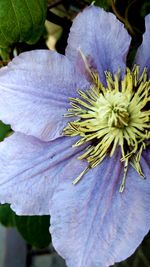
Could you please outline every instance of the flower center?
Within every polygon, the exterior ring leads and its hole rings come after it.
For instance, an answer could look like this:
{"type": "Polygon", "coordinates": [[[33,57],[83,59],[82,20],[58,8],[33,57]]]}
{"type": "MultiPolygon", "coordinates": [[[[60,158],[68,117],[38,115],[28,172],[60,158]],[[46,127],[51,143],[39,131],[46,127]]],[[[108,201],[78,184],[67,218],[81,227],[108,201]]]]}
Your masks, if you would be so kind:
{"type": "Polygon", "coordinates": [[[101,95],[98,99],[98,103],[97,103],[99,107],[98,115],[100,122],[107,120],[107,123],[109,127],[123,128],[126,126],[128,126],[129,121],[129,117],[130,115],[128,109],[128,104],[129,106],[128,100],[125,95],[121,94],[123,93],[118,92],[114,94],[112,92],[108,92],[105,96],[101,95]]]}
{"type": "Polygon", "coordinates": [[[79,140],[72,146],[79,146],[88,142],[88,146],[84,153],[78,158],[81,160],[86,159],[89,164],[87,168],[72,182],[76,184],[88,170],[95,167],[102,162],[103,159],[108,155],[112,157],[117,147],[120,147],[122,156],[120,160],[124,163],[124,174],[120,190],[121,193],[124,189],[127,174],[128,164],[130,163],[143,178],[144,176],[140,164],[140,158],[143,150],[149,145],[150,137],[149,129],[150,127],[150,111],[148,107],[150,100],[150,80],[148,80],[147,70],[146,67],[141,75],[139,73],[139,67],[135,66],[132,71],[127,68],[125,77],[121,81],[119,72],[113,76],[110,72],[105,72],[107,86],[105,88],[102,84],[97,73],[91,73],[93,81],[93,85],[85,92],[78,90],[79,98],[71,98],[71,107],[65,116],[78,117],[75,121],[68,123],[63,132],[67,136],[80,136],[79,140]]]}

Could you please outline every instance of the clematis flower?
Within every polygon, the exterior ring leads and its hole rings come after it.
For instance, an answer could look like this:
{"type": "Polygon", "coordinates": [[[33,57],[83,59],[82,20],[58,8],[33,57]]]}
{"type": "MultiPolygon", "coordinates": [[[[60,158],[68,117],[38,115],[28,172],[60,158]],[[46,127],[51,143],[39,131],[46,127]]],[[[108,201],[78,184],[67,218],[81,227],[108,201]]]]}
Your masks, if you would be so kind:
{"type": "Polygon", "coordinates": [[[126,59],[131,39],[121,22],[116,19],[114,15],[94,6],[90,6],[77,16],[71,29],[65,56],[51,51],[33,51],[24,53],[17,57],[7,66],[0,70],[0,119],[7,124],[11,124],[14,133],[3,141],[0,145],[0,203],[10,203],[13,210],[20,215],[51,215],[51,225],[50,230],[55,248],[61,256],[65,258],[68,267],[92,267],[109,266],[130,256],[135,250],[150,229],[150,208],[149,204],[150,194],[150,135],[149,131],[150,123],[150,112],[149,108],[150,94],[150,50],[150,16],[145,17],[146,31],[143,37],[143,42],[137,52],[133,68],[129,70],[126,66],[126,59]]]}

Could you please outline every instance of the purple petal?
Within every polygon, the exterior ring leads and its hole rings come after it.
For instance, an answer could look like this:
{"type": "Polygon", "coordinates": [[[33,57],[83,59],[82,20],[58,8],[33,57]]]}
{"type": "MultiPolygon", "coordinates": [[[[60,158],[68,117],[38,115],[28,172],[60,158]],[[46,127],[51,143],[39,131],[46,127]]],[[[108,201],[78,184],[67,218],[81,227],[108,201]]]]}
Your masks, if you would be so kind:
{"type": "Polygon", "coordinates": [[[13,130],[37,137],[43,140],[50,140],[60,136],[63,128],[68,120],[63,117],[67,110],[69,100],[68,97],[73,97],[77,88],[84,86],[84,82],[81,76],[75,72],[74,68],[67,58],[54,52],[46,50],[38,50],[36,51],[26,52],[15,58],[8,66],[0,70],[0,108],[1,106],[0,119],[2,120],[7,124],[11,124],[13,130]]]}
{"type": "MultiPolygon", "coordinates": [[[[119,190],[123,175],[123,169],[120,160],[120,153],[116,152],[113,158],[106,158],[101,165],[90,171],[83,178],[75,187],[69,181],[65,176],[61,184],[57,187],[52,199],[50,208],[51,218],[51,231],[55,248],[66,260],[68,267],[96,267],[109,266],[126,258],[132,254],[140,243],[150,228],[150,208],[149,204],[150,194],[150,154],[145,154],[141,161],[147,179],[143,180],[131,166],[129,167],[127,179],[124,192],[119,194],[119,190]]],[[[72,176],[74,176],[74,165],[72,168],[72,176]]]]}
{"type": "Polygon", "coordinates": [[[145,66],[146,67],[147,67],[149,71],[149,76],[150,74],[150,15],[147,15],[145,18],[145,26],[146,30],[143,36],[143,41],[141,45],[138,49],[135,60],[135,63],[140,65],[141,70],[143,70],[145,66]]]}
{"type": "Polygon", "coordinates": [[[79,54],[79,48],[89,61],[89,65],[93,65],[94,69],[96,67],[100,75],[100,79],[104,81],[104,71],[108,70],[112,72],[117,72],[119,67],[121,67],[124,73],[126,57],[131,39],[124,27],[122,23],[120,23],[112,13],[105,12],[104,10],[94,6],[90,6],[75,18],[69,37],[68,46],[66,50],[66,54],[69,58],[75,62],[78,62],[79,54]]]}
{"type": "Polygon", "coordinates": [[[62,179],[61,175],[65,175],[63,169],[65,165],[69,164],[70,160],[72,156],[76,158],[79,150],[71,147],[74,140],[74,138],[63,137],[51,142],[43,142],[38,139],[24,135],[25,134],[16,133],[11,136],[0,143],[0,168],[1,172],[0,177],[0,203],[10,203],[12,208],[19,214],[24,215],[34,215],[49,214],[49,204],[54,190],[58,182],[58,179],[62,179]]]}

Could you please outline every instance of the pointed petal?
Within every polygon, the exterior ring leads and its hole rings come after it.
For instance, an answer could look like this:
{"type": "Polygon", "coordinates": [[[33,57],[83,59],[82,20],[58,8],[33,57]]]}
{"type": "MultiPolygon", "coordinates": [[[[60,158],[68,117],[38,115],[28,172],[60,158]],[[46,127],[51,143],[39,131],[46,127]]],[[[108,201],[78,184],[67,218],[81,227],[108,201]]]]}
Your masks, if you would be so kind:
{"type": "Polygon", "coordinates": [[[112,72],[117,72],[119,67],[121,67],[124,73],[125,68],[126,54],[127,54],[130,42],[130,37],[124,27],[122,23],[120,23],[112,13],[105,12],[104,10],[94,6],[90,6],[75,18],[73,25],[71,29],[68,41],[68,45],[66,51],[66,55],[72,60],[78,64],[79,54],[79,50],[81,50],[88,60],[90,66],[97,69],[100,75],[101,80],[104,81],[104,71],[108,70],[112,72]]]}
{"type": "Polygon", "coordinates": [[[149,76],[150,74],[150,15],[147,15],[145,18],[145,26],[146,30],[143,36],[143,41],[141,45],[138,49],[135,60],[135,63],[140,65],[141,71],[145,68],[143,67],[147,67],[149,71],[149,76]]]}
{"type": "Polygon", "coordinates": [[[80,88],[80,85],[85,85],[79,74],[76,74],[74,68],[67,58],[54,52],[46,50],[38,50],[24,53],[14,59],[8,66],[0,70],[0,108],[1,106],[0,119],[2,120],[7,124],[11,124],[13,130],[37,137],[43,140],[50,140],[60,136],[64,127],[68,120],[63,117],[67,110],[69,100],[68,97],[74,97],[76,88],[80,88]]]}
{"type": "Polygon", "coordinates": [[[73,186],[67,178],[57,187],[52,199],[50,208],[51,218],[51,231],[53,239],[53,243],[56,249],[66,260],[68,267],[98,267],[109,266],[126,258],[132,254],[150,228],[150,208],[149,204],[150,192],[150,181],[149,177],[150,171],[150,167],[149,163],[150,157],[150,153],[142,158],[141,162],[147,179],[143,180],[130,165],[129,169],[125,189],[123,193],[119,193],[119,190],[123,174],[123,169],[120,160],[120,153],[116,152],[113,158],[107,158],[97,167],[88,172],[76,186],[73,186]]]}
{"type": "Polygon", "coordinates": [[[40,215],[49,214],[49,203],[59,178],[61,180],[61,173],[64,175],[63,167],[68,164],[73,155],[76,159],[79,149],[71,148],[74,138],[63,137],[51,142],[43,142],[38,139],[24,135],[25,134],[15,133],[0,143],[0,171],[1,169],[0,178],[0,203],[10,203],[12,208],[19,214],[24,215],[40,215]]]}

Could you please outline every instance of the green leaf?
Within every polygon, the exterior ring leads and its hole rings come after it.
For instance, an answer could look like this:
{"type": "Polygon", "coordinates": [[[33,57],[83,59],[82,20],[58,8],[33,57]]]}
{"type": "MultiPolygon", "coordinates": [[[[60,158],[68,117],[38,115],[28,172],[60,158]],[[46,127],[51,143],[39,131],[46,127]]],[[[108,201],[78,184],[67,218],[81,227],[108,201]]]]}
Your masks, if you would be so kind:
{"type": "Polygon", "coordinates": [[[5,48],[14,43],[19,42],[27,42],[31,44],[35,43],[40,37],[42,33],[44,28],[44,24],[46,16],[47,4],[47,0],[0,0],[0,46],[1,48],[5,48]]]}
{"type": "Polygon", "coordinates": [[[6,227],[11,227],[15,226],[15,213],[13,212],[8,204],[3,204],[5,205],[0,205],[0,222],[6,227]]]}
{"type": "Polygon", "coordinates": [[[9,134],[11,131],[11,129],[9,125],[7,125],[3,124],[0,120],[0,141],[2,141],[8,134],[9,136],[9,134]]]}
{"type": "Polygon", "coordinates": [[[47,247],[49,244],[51,240],[49,230],[50,219],[49,216],[17,216],[17,214],[15,218],[16,226],[23,237],[26,241],[34,247],[39,248],[47,247]]]}

